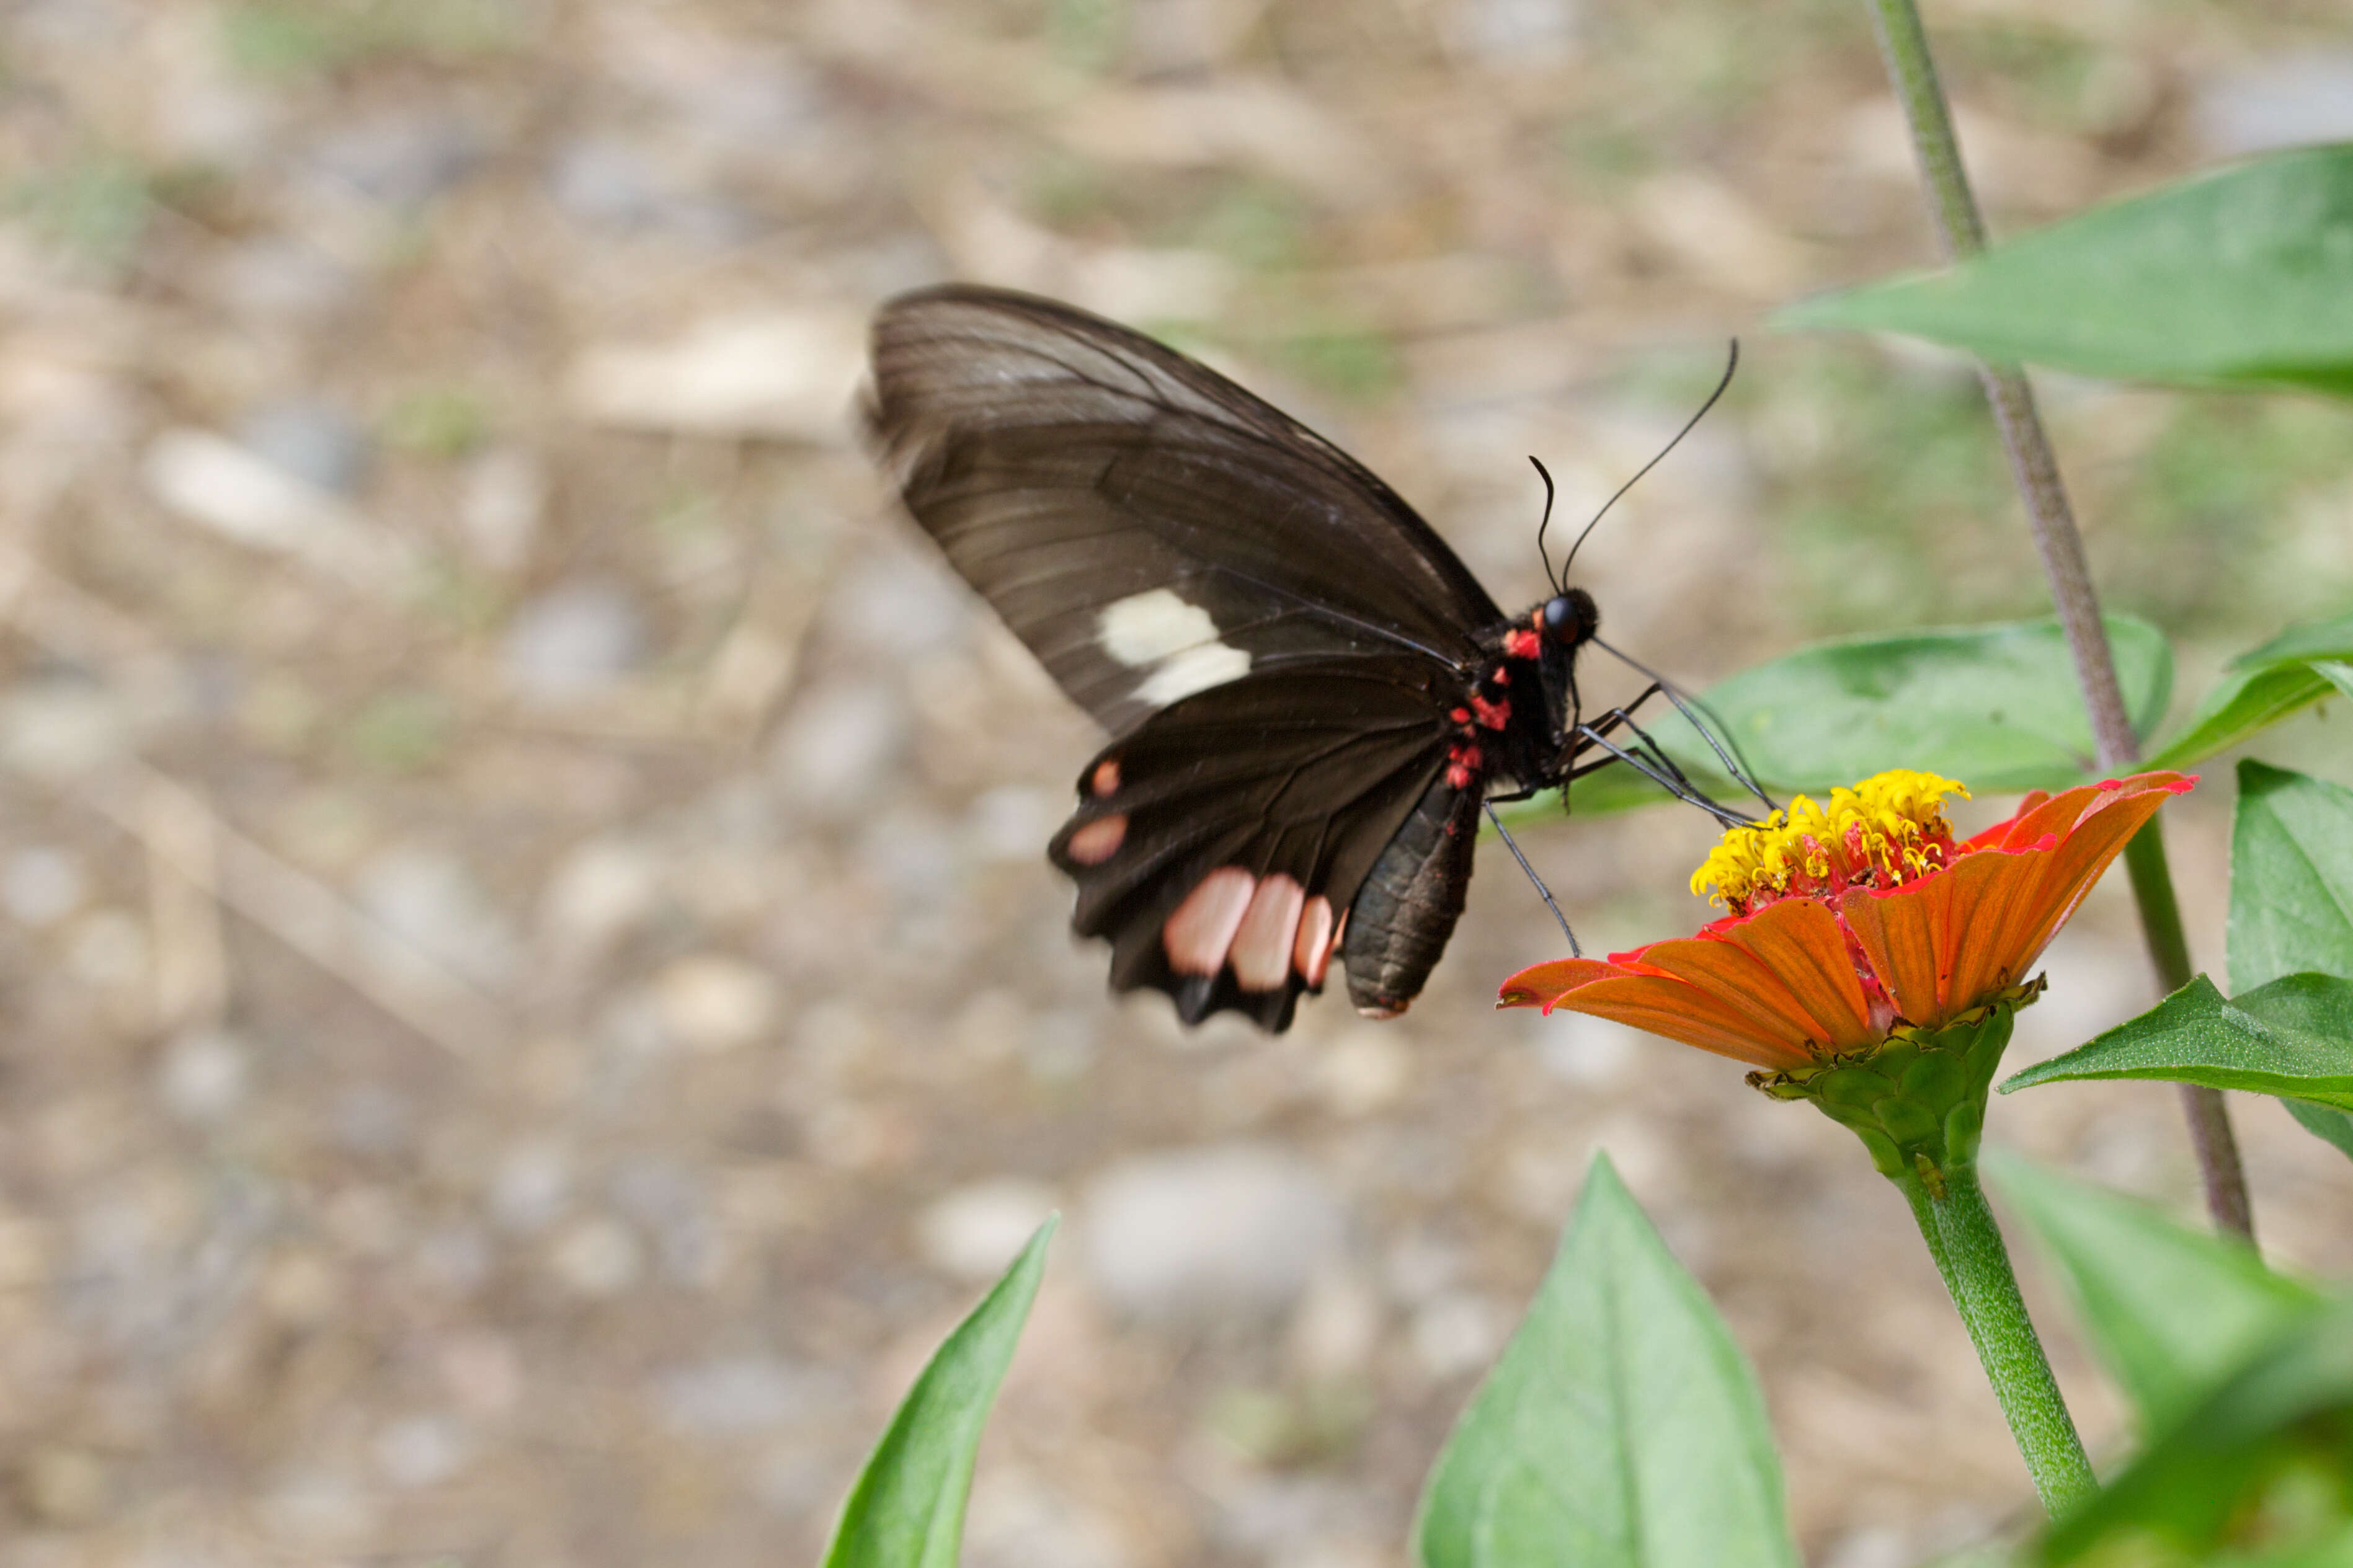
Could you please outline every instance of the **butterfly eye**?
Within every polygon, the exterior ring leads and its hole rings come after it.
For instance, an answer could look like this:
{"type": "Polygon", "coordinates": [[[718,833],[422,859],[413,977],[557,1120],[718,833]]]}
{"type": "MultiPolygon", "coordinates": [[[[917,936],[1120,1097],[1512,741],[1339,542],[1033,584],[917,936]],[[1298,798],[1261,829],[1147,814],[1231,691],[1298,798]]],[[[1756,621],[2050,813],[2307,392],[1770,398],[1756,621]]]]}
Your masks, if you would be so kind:
{"type": "Polygon", "coordinates": [[[1581,589],[1573,588],[1546,601],[1542,613],[1546,634],[1554,642],[1562,647],[1574,648],[1591,637],[1598,629],[1598,608],[1590,595],[1581,589]]]}

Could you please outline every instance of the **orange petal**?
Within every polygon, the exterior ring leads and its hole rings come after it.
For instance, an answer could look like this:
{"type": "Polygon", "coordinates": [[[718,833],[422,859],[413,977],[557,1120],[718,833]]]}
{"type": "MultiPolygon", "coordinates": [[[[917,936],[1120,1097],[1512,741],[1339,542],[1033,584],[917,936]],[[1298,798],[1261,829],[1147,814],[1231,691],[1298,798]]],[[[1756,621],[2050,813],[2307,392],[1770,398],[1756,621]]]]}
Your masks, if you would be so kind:
{"type": "Polygon", "coordinates": [[[1800,1051],[1823,1035],[1806,1009],[1765,962],[1743,945],[1728,940],[1701,938],[1662,942],[1643,950],[1646,964],[1705,994],[1731,1014],[1745,1020],[1749,1032],[1764,1041],[1800,1051]]]}
{"type": "Polygon", "coordinates": [[[1841,898],[1841,910],[1900,1018],[1928,1027],[1943,1018],[1944,984],[1950,960],[1949,869],[1885,892],[1852,889],[1841,898]]]}
{"type": "Polygon", "coordinates": [[[1591,982],[1562,996],[1556,1005],[1617,1022],[1758,1067],[1778,1068],[1806,1066],[1815,1059],[1799,1046],[1760,1034],[1749,1017],[1708,993],[1670,975],[1620,973],[1591,982]]]}
{"type": "MultiPolygon", "coordinates": [[[[1800,1047],[1760,1033],[1747,1016],[1704,990],[1668,974],[1628,966],[1623,963],[1576,958],[1538,963],[1510,977],[1500,989],[1498,1006],[1541,1005],[1547,1014],[1557,1007],[1601,1017],[1762,1068],[1803,1066],[1813,1058],[1800,1047]]],[[[1630,962],[1640,961],[1660,943],[1618,957],[1630,962]]]]}
{"type": "Polygon", "coordinates": [[[1969,1009],[2015,982],[2041,948],[2034,936],[2051,910],[2047,891],[2053,850],[2035,849],[2014,852],[1993,852],[1967,857],[1945,874],[1950,884],[1950,922],[1953,954],[1941,997],[1944,1018],[1969,1009]]]}
{"type": "Polygon", "coordinates": [[[1567,992],[1602,978],[1629,973],[1615,963],[1582,957],[1540,963],[1513,974],[1499,987],[1498,1007],[1542,1006],[1548,1013],[1567,992]]]}
{"type": "Polygon", "coordinates": [[[2032,963],[2129,840],[2172,795],[2189,790],[2196,781],[2179,774],[2144,774],[2102,793],[2066,837],[2049,856],[2042,893],[2042,908],[2033,929],[2023,935],[2016,967],[2021,972],[2032,963]]]}
{"type": "Polygon", "coordinates": [[[1786,987],[1814,1026],[1813,1038],[1837,1052],[1873,1043],[1878,1037],[1871,1023],[1868,1002],[1838,921],[1826,906],[1810,899],[1788,899],[1769,905],[1752,919],[1723,927],[1721,940],[1750,952],[1786,987]]]}

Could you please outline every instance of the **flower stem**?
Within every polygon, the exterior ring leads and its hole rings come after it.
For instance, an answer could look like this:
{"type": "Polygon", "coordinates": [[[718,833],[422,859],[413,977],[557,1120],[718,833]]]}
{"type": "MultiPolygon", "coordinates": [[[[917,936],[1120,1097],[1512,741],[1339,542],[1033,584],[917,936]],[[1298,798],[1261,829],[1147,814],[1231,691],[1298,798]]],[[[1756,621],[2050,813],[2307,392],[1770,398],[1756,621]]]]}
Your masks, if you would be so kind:
{"type": "Polygon", "coordinates": [[[1941,1195],[1933,1194],[1919,1173],[1896,1177],[1966,1327],[2047,1511],[2055,1518],[2094,1493],[2098,1485],[2019,1291],[2004,1242],[1970,1164],[1955,1163],[1943,1168],[1941,1195]]]}
{"type": "MultiPolygon", "coordinates": [[[[2123,773],[2139,754],[2072,509],[2029,384],[2017,367],[1980,363],[1979,372],[2022,499],[2062,626],[2077,668],[2101,767],[2123,773]]],[[[1915,0],[1873,0],[1882,49],[1914,140],[1940,247],[1948,261],[1967,258],[1985,248],[1984,231],[1915,0]]],[[[2218,1090],[2183,1086],[2185,1109],[2205,1184],[2209,1209],[2219,1226],[2252,1236],[2252,1218],[2244,1175],[2225,1106],[2218,1090]]],[[[2127,851],[2129,870],[2147,939],[2168,994],[2189,980],[2189,967],[2158,826],[2152,821],[2127,851]]]]}
{"type": "MultiPolygon", "coordinates": [[[[2175,900],[2159,823],[2154,818],[2129,841],[2124,853],[2127,871],[2143,915],[2144,929],[2153,964],[2168,995],[2189,982],[2193,973],[2180,915],[2175,900]]],[[[2201,1168],[2210,1215],[2218,1228],[2252,1238],[2253,1230],[2251,1206],[2232,1128],[2220,1090],[2184,1083],[2179,1086],[2201,1168]]]]}

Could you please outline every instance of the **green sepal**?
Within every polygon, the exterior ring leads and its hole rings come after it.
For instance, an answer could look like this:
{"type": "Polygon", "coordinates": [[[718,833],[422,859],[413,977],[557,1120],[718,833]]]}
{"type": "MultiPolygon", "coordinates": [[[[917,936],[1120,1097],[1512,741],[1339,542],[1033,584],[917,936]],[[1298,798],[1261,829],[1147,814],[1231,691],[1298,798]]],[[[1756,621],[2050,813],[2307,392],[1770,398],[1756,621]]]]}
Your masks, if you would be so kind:
{"type": "Polygon", "coordinates": [[[1933,1030],[1898,1023],[1883,1044],[1800,1068],[1750,1073],[1747,1082],[1775,1099],[1808,1100],[1859,1137],[1880,1173],[1896,1181],[1915,1173],[1940,1196],[1947,1170],[1975,1164],[1991,1083],[2010,1036],[2015,1011],[2038,996],[2045,982],[2040,975],[1933,1030]]]}

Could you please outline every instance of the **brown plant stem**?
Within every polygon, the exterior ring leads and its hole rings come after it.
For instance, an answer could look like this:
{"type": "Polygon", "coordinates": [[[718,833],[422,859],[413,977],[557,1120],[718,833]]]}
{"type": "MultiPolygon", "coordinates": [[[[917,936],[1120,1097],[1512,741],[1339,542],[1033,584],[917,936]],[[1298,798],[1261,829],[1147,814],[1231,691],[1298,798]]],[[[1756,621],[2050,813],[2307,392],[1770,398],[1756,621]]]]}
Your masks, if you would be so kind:
{"type": "MultiPolygon", "coordinates": [[[[2018,367],[1981,363],[1978,369],[2022,499],[2063,629],[2077,668],[2100,764],[2114,773],[2126,770],[2139,755],[2074,519],[2029,384],[2018,367]]],[[[1933,225],[1947,260],[1963,259],[1984,249],[1984,230],[1915,0],[1873,0],[1879,38],[1921,164],[1933,225]]],[[[2252,1214],[2236,1143],[2221,1091],[2185,1084],[2181,1091],[2211,1214],[2220,1226],[2252,1236],[2252,1214]]],[[[2128,867],[2153,962],[2168,994],[2187,982],[2191,973],[2158,822],[2151,821],[2128,849],[2128,867]]]]}

